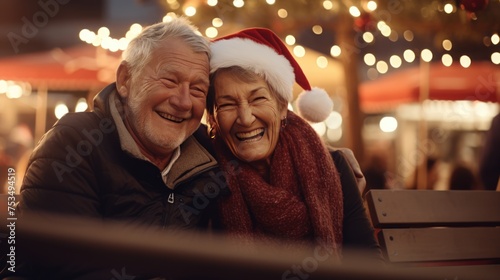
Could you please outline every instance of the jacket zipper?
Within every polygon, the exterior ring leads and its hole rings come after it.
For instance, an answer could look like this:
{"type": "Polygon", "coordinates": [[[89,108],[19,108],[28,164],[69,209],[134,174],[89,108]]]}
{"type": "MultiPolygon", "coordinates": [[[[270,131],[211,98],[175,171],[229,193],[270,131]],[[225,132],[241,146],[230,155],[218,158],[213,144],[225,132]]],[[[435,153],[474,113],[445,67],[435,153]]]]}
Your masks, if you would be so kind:
{"type": "Polygon", "coordinates": [[[174,192],[173,192],[169,194],[168,199],[167,198],[168,203],[173,204],[174,202],[174,192]]]}
{"type": "MultiPolygon", "coordinates": [[[[174,189],[178,189],[181,188],[187,184],[191,181],[198,175],[204,172],[207,172],[213,169],[216,169],[217,166],[211,166],[193,174],[189,179],[182,181],[178,183],[174,186],[174,189]]],[[[167,207],[164,207],[165,209],[163,216],[163,223],[162,228],[165,229],[167,225],[167,216],[171,213],[167,213],[167,207]]],[[[174,192],[172,191],[169,195],[167,199],[168,204],[172,204],[176,201],[175,200],[174,192]]]]}

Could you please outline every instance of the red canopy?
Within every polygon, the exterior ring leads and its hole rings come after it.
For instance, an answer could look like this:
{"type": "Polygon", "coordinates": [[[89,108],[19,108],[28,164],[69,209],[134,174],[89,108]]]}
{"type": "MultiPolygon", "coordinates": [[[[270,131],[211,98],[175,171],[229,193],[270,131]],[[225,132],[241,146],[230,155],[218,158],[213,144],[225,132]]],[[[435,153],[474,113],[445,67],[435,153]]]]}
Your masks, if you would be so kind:
{"type": "MultiPolygon", "coordinates": [[[[473,62],[469,68],[464,68],[456,63],[448,68],[440,63],[431,63],[429,66],[429,94],[428,99],[441,100],[472,100],[500,102],[500,67],[488,62],[473,62]]],[[[360,100],[362,110],[366,112],[381,111],[391,109],[401,103],[419,102],[421,71],[418,67],[401,70],[375,80],[361,84],[359,88],[360,100]]]]}
{"type": "Polygon", "coordinates": [[[55,49],[48,51],[37,53],[21,55],[0,59],[0,80],[9,80],[29,82],[35,88],[44,85],[53,90],[87,90],[93,88],[100,88],[107,84],[115,79],[114,73],[119,62],[119,55],[108,52],[90,45],[84,45],[67,49],[55,49]]]}

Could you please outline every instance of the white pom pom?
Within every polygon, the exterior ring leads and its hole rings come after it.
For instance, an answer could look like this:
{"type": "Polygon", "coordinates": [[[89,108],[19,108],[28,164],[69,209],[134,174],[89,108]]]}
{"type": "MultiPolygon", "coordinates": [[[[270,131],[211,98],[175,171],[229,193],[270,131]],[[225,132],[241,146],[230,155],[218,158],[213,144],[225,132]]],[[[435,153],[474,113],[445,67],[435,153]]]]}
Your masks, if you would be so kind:
{"type": "Polygon", "coordinates": [[[325,90],[316,87],[311,89],[311,91],[305,91],[300,94],[296,102],[298,110],[299,115],[308,121],[313,122],[320,122],[325,120],[333,110],[333,102],[326,92],[325,90]]]}

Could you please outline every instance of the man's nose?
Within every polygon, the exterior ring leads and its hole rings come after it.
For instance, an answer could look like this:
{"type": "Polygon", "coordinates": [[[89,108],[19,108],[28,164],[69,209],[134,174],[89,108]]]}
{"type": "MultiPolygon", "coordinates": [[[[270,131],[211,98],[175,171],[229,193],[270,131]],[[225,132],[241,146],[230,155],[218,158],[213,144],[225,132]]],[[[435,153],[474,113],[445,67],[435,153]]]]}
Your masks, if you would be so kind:
{"type": "Polygon", "coordinates": [[[172,105],[177,109],[181,111],[186,111],[191,109],[192,107],[192,102],[190,93],[189,86],[180,85],[178,93],[171,97],[171,105],[172,105]]]}

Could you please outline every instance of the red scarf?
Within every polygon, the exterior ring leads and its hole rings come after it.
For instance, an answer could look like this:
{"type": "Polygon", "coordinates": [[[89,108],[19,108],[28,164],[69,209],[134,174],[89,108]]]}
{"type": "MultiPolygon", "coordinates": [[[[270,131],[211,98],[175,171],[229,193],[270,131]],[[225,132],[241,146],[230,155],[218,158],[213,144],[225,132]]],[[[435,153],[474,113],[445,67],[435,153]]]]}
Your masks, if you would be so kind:
{"type": "Polygon", "coordinates": [[[266,182],[255,169],[248,164],[238,160],[231,154],[229,149],[220,138],[216,136],[215,143],[216,151],[225,174],[231,194],[220,201],[219,209],[222,226],[229,232],[239,237],[268,237],[296,241],[309,241],[326,246],[333,249],[337,256],[340,256],[342,237],[343,201],[339,175],[329,153],[321,140],[309,124],[289,110],[287,118],[288,122],[287,126],[281,129],[278,142],[270,163],[270,183],[266,182]]]}

